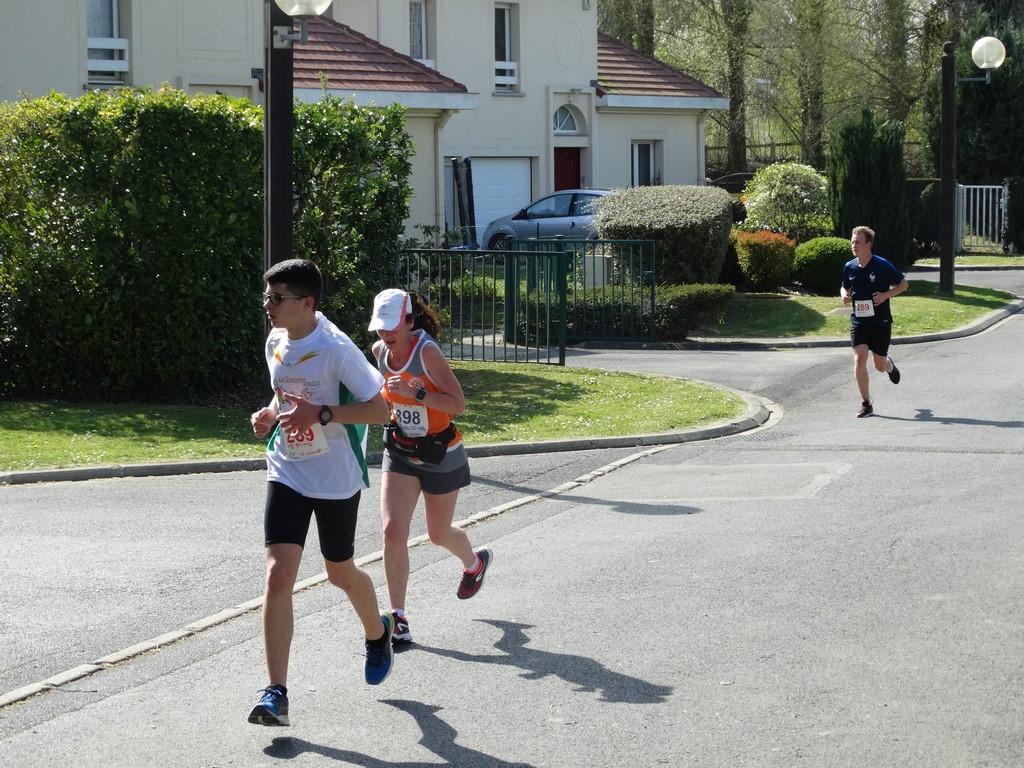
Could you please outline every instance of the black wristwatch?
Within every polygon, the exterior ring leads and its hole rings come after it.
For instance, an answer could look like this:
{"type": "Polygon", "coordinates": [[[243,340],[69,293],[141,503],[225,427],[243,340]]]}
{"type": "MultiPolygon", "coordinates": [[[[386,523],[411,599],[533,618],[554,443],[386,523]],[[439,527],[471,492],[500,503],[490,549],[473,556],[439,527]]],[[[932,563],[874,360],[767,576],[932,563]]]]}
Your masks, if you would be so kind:
{"type": "Polygon", "coordinates": [[[423,402],[428,391],[422,386],[416,390],[415,397],[416,402],[423,402]]]}
{"type": "Polygon", "coordinates": [[[319,421],[322,426],[325,426],[333,420],[333,413],[331,407],[327,405],[324,405],[319,412],[319,421]]]}

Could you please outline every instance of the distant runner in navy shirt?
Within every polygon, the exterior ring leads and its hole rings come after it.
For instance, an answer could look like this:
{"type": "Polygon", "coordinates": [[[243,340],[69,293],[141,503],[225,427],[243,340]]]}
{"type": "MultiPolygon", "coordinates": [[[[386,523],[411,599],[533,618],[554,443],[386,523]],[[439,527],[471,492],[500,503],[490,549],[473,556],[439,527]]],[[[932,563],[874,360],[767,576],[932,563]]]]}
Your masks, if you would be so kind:
{"type": "Polygon", "coordinates": [[[869,391],[868,352],[871,352],[876,370],[887,373],[892,383],[899,384],[901,374],[888,354],[891,337],[892,321],[890,299],[908,289],[909,285],[903,273],[887,260],[872,253],[875,231],[865,226],[857,226],[851,232],[851,249],[855,256],[844,267],[840,294],[845,305],[852,305],[851,318],[851,341],[855,356],[855,378],[863,402],[856,416],[862,418],[874,414],[869,391]]]}

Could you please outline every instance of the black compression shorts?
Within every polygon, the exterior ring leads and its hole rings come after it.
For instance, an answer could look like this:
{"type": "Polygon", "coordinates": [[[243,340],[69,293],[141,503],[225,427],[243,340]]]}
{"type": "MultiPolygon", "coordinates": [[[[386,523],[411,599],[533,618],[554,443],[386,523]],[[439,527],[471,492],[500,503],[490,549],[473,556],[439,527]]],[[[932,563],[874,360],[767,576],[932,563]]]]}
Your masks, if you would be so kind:
{"type": "Polygon", "coordinates": [[[354,553],[354,541],[358,508],[361,491],[346,499],[320,499],[307,497],[280,482],[268,482],[264,519],[265,545],[288,543],[304,547],[311,516],[316,515],[321,552],[326,561],[341,562],[351,559],[354,553]]]}

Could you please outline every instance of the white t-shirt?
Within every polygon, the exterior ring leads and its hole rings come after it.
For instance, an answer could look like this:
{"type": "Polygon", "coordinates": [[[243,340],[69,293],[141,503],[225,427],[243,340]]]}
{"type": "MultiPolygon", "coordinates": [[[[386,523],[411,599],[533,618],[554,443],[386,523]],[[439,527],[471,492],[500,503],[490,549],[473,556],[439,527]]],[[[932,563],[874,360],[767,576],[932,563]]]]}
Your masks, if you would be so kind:
{"type": "MultiPolygon", "coordinates": [[[[316,404],[335,405],[369,401],[381,391],[383,377],[368,361],[351,339],[321,314],[317,313],[317,325],[314,331],[302,339],[292,341],[284,329],[273,329],[267,339],[265,350],[272,386],[305,398],[316,404]]],[[[326,452],[297,458],[289,454],[280,425],[276,426],[267,443],[268,480],[280,482],[310,498],[344,499],[369,486],[365,457],[366,425],[346,425],[332,422],[325,427],[316,426],[326,439],[326,452]]],[[[288,411],[290,404],[278,401],[280,411],[288,411]]]]}

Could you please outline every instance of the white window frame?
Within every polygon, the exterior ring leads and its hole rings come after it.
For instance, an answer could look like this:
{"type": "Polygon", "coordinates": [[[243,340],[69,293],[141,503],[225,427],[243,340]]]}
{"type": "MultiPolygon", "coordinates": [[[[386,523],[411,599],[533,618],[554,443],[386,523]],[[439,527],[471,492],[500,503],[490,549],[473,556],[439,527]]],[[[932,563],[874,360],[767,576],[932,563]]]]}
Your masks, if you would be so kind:
{"type": "Polygon", "coordinates": [[[518,4],[499,2],[494,4],[495,14],[495,46],[494,53],[495,79],[495,91],[519,91],[519,76],[514,34],[515,14],[518,8],[518,4]],[[504,18],[504,38],[503,43],[505,50],[504,58],[499,58],[498,45],[497,27],[499,12],[504,18]]]}
{"type": "Polygon", "coordinates": [[[660,175],[657,171],[657,148],[658,142],[651,140],[633,140],[631,147],[631,187],[654,185],[660,184],[660,175]],[[643,184],[639,183],[640,175],[640,146],[648,146],[649,154],[649,161],[647,170],[649,178],[649,184],[643,184]]]}
{"type": "Polygon", "coordinates": [[[128,52],[128,40],[120,36],[120,13],[119,0],[106,0],[110,8],[112,37],[87,36],[87,69],[89,83],[104,84],[123,82],[129,69],[128,52]]]}
{"type": "Polygon", "coordinates": [[[410,57],[431,68],[435,67],[434,62],[429,53],[428,17],[427,0],[409,0],[409,23],[410,57]],[[420,32],[418,41],[414,37],[413,19],[417,14],[419,18],[420,32]],[[416,44],[418,44],[420,55],[416,55],[416,44]]]}
{"type": "Polygon", "coordinates": [[[553,131],[555,135],[580,135],[581,131],[579,125],[579,121],[575,113],[570,107],[563,105],[558,108],[553,117],[553,131]],[[571,127],[568,127],[571,123],[571,127]]]}

